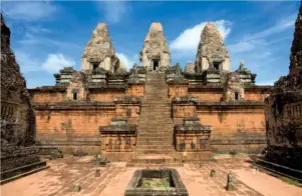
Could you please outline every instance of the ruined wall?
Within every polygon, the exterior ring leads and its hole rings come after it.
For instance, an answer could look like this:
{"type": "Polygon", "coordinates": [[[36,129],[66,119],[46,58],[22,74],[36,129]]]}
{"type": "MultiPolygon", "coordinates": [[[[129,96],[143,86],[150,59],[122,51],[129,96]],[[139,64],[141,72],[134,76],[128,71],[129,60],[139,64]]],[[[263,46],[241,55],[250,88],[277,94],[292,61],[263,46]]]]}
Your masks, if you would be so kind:
{"type": "Polygon", "coordinates": [[[14,55],[10,48],[10,29],[5,25],[2,14],[0,14],[1,26],[1,103],[1,117],[0,121],[1,127],[1,184],[7,182],[6,180],[17,175],[21,175],[34,169],[38,170],[45,167],[46,163],[45,162],[41,162],[38,156],[38,149],[34,146],[35,140],[35,118],[30,101],[30,97],[26,87],[26,82],[22,75],[18,64],[16,63],[14,55]]]}
{"type": "Polygon", "coordinates": [[[226,104],[213,103],[208,102],[208,104],[204,103],[192,104],[175,104],[173,107],[173,118],[175,124],[180,124],[187,117],[196,117],[200,118],[200,123],[203,125],[212,125],[211,140],[211,147],[213,151],[228,151],[235,150],[243,152],[254,152],[262,150],[265,145],[265,127],[263,103],[255,104],[226,104]]]}
{"type": "Polygon", "coordinates": [[[20,72],[20,66],[16,63],[14,55],[10,48],[10,30],[4,23],[2,15],[1,16],[1,125],[4,123],[13,123],[16,128],[13,132],[7,131],[3,127],[1,131],[1,143],[12,142],[18,145],[29,145],[34,143],[34,119],[33,112],[31,107],[30,98],[29,94],[26,88],[26,82],[21,73],[20,72]]]}
{"type": "Polygon", "coordinates": [[[144,95],[145,89],[145,85],[143,84],[132,84],[128,89],[127,87],[126,96],[128,96],[141,97],[141,99],[144,95]]]}
{"type": "Polygon", "coordinates": [[[197,72],[201,72],[208,69],[209,68],[213,67],[215,63],[219,63],[219,70],[222,71],[230,71],[230,60],[228,52],[223,42],[223,39],[215,25],[216,24],[207,24],[201,33],[200,40],[196,57],[196,70],[197,72]]]}
{"type": "Polygon", "coordinates": [[[62,92],[34,92],[30,92],[32,97],[32,100],[35,102],[41,103],[46,102],[61,102],[65,100],[66,100],[66,93],[62,92]]]}
{"type": "Polygon", "coordinates": [[[171,84],[167,87],[169,88],[168,91],[168,95],[172,100],[175,97],[180,97],[187,96],[188,94],[188,85],[186,84],[175,84],[171,85],[171,84]]]}
{"type": "Polygon", "coordinates": [[[295,31],[291,49],[290,64],[290,68],[288,76],[281,77],[274,85],[271,91],[272,91],[271,96],[265,100],[265,107],[266,125],[268,149],[267,158],[277,162],[279,164],[284,164],[293,168],[302,169],[302,110],[302,37],[302,4],[301,2],[298,16],[295,25],[295,31]]]}
{"type": "Polygon", "coordinates": [[[61,148],[63,152],[71,153],[75,149],[79,148],[89,152],[97,152],[101,149],[97,147],[100,146],[99,126],[105,126],[109,124],[112,117],[116,117],[115,109],[114,106],[92,107],[94,106],[86,107],[83,106],[76,109],[72,106],[70,104],[68,108],[53,107],[54,109],[49,109],[41,107],[36,107],[36,121],[37,137],[36,135],[38,145],[54,145],[61,148]]]}
{"type": "Polygon", "coordinates": [[[85,71],[89,71],[93,70],[97,68],[102,68],[105,70],[110,71],[114,73],[120,68],[120,64],[121,64],[119,60],[115,54],[115,51],[110,36],[109,37],[108,26],[105,24],[98,24],[96,28],[93,32],[91,39],[88,42],[82,56],[82,70],[85,71]]]}
{"type": "Polygon", "coordinates": [[[124,94],[123,92],[109,91],[105,90],[107,91],[94,91],[89,94],[89,97],[90,101],[105,102],[113,102],[115,98],[119,98],[125,95],[124,94]]]}
{"type": "Polygon", "coordinates": [[[57,102],[61,102],[68,101],[72,100],[72,91],[76,89],[79,94],[80,92],[80,97],[85,97],[83,100],[89,100],[92,102],[113,102],[115,99],[127,96],[140,97],[144,97],[144,84],[134,84],[128,87],[126,90],[122,89],[104,89],[100,90],[86,89],[85,93],[83,83],[73,82],[75,83],[70,84],[67,90],[62,89],[58,92],[55,87],[50,87],[47,89],[29,89],[33,102],[37,103],[50,102],[54,103],[57,102]],[[83,95],[84,91],[86,96],[83,95]]]}
{"type": "Polygon", "coordinates": [[[140,53],[140,58],[141,64],[142,66],[147,68],[148,71],[152,71],[154,69],[153,65],[153,61],[156,60],[158,61],[158,70],[162,71],[168,69],[170,66],[170,54],[169,50],[163,30],[162,25],[159,23],[152,23],[150,27],[150,29],[145,39],[143,48],[141,52],[140,53]]]}

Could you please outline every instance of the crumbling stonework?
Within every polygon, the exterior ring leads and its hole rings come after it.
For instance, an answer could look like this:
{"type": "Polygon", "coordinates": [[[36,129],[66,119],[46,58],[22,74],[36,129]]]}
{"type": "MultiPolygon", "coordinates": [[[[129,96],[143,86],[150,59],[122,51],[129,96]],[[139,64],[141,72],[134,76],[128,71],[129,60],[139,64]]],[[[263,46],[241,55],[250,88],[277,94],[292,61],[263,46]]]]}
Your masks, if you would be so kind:
{"type": "Polygon", "coordinates": [[[72,75],[72,77],[69,84],[67,88],[66,97],[67,95],[67,100],[74,101],[87,101],[88,97],[88,89],[87,76],[82,72],[74,72],[72,75]]]}
{"type": "Polygon", "coordinates": [[[184,118],[184,121],[183,125],[177,125],[174,127],[175,147],[177,151],[196,152],[209,150],[210,144],[211,126],[205,126],[200,124],[200,119],[198,118],[184,118]]]}
{"type": "Polygon", "coordinates": [[[220,71],[230,71],[230,58],[226,47],[223,42],[223,37],[222,39],[221,35],[215,25],[213,24],[208,23],[204,28],[201,34],[200,38],[200,42],[198,46],[198,49],[196,57],[196,68],[197,72],[201,72],[206,70],[209,68],[214,68],[220,71]]]}
{"type": "Polygon", "coordinates": [[[298,17],[295,24],[295,28],[294,39],[292,44],[290,60],[290,72],[288,76],[282,77],[275,83],[271,91],[271,96],[266,99],[265,104],[266,125],[268,148],[267,158],[271,159],[285,165],[295,168],[302,169],[302,91],[302,3],[300,6],[298,17]]]}
{"type": "Polygon", "coordinates": [[[120,61],[115,54],[115,51],[110,36],[109,37],[108,26],[105,24],[98,24],[96,28],[93,33],[92,37],[89,41],[86,47],[82,56],[82,70],[85,71],[94,70],[99,67],[100,67],[108,71],[114,72],[118,71],[117,70],[120,66],[120,61]]]}
{"type": "Polygon", "coordinates": [[[240,74],[236,72],[232,72],[234,73],[228,73],[224,89],[224,100],[225,102],[236,101],[244,100],[244,87],[240,80],[240,74]]]}
{"type": "Polygon", "coordinates": [[[236,72],[229,73],[229,57],[220,35],[215,26],[207,25],[199,47],[200,51],[197,63],[204,59],[209,64],[207,68],[201,66],[197,67],[195,63],[189,62],[184,72],[178,63],[170,68],[170,55],[164,35],[162,27],[159,23],[153,23],[147,36],[141,54],[141,66],[134,65],[127,73],[121,63],[117,69],[113,71],[101,66],[91,67],[95,60],[104,54],[105,59],[107,54],[115,55],[106,27],[102,25],[96,29],[92,39],[85,50],[91,61],[88,67],[79,72],[69,67],[62,69],[59,74],[55,74],[56,85],[51,87],[42,87],[30,90],[34,100],[37,124],[37,141],[44,147],[51,146],[60,147],[63,152],[73,152],[79,149],[90,153],[102,150],[110,160],[124,160],[134,163],[149,162],[144,155],[157,156],[149,163],[167,163],[174,159],[179,160],[183,151],[182,147],[185,142],[185,150],[189,151],[187,155],[188,160],[201,160],[209,157],[211,153],[209,149],[230,151],[237,150],[248,152],[262,149],[265,144],[264,99],[270,86],[258,86],[253,83],[256,76],[246,69],[242,63],[236,72]],[[208,126],[187,126],[187,122],[196,122],[199,117],[201,125],[211,125],[211,139],[208,126]],[[129,124],[120,124],[121,118],[126,118],[129,124]],[[166,161],[157,155],[165,154],[166,161]],[[238,102],[234,93],[238,92],[238,102]],[[172,143],[176,137],[177,143],[172,143]],[[151,73],[153,71],[160,73],[151,73]]]}
{"type": "Polygon", "coordinates": [[[140,54],[140,58],[141,64],[142,66],[147,68],[148,71],[157,70],[161,71],[165,70],[170,67],[170,54],[163,30],[162,25],[159,23],[152,23],[149,31],[145,39],[143,48],[140,54]]]}
{"type": "Polygon", "coordinates": [[[25,173],[37,168],[45,167],[45,162],[40,162],[37,152],[38,152],[34,145],[35,139],[35,117],[31,106],[29,93],[26,88],[26,82],[22,75],[21,76],[19,65],[16,63],[14,55],[10,48],[10,29],[5,24],[1,13],[1,94],[1,121],[0,119],[1,127],[1,183],[5,182],[5,180],[15,176],[16,175],[25,173]]]}
{"type": "Polygon", "coordinates": [[[187,63],[185,68],[185,72],[190,73],[195,73],[195,64],[194,63],[190,61],[190,62],[187,63]]]}

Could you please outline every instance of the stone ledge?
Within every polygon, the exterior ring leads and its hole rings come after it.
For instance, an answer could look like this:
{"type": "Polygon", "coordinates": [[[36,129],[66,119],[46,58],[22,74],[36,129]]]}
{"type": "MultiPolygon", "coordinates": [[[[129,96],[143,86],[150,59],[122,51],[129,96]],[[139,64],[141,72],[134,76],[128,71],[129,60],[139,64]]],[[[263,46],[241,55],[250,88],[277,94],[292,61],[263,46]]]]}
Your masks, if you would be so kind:
{"type": "Polygon", "coordinates": [[[35,92],[66,92],[67,87],[65,86],[43,86],[41,87],[26,89],[30,92],[28,93],[35,92]]]}
{"type": "Polygon", "coordinates": [[[142,100],[141,102],[141,98],[137,97],[130,96],[127,96],[123,97],[116,98],[112,101],[115,103],[123,103],[121,104],[125,103],[123,104],[127,103],[136,104],[141,104],[142,100]]]}
{"type": "Polygon", "coordinates": [[[203,132],[203,133],[205,132],[210,133],[212,129],[212,127],[210,126],[204,125],[206,126],[202,125],[176,125],[175,127],[175,131],[178,132],[203,132]]]}
{"type": "Polygon", "coordinates": [[[210,145],[237,145],[246,144],[244,145],[249,144],[266,144],[266,141],[265,136],[263,139],[259,139],[243,140],[210,140],[210,145]]]}
{"type": "Polygon", "coordinates": [[[111,125],[107,126],[100,126],[99,129],[102,135],[105,134],[132,134],[137,135],[137,125],[111,125]]]}
{"type": "Polygon", "coordinates": [[[231,102],[199,102],[198,101],[197,106],[249,106],[247,105],[254,106],[264,106],[264,103],[263,102],[249,101],[233,101],[231,102]]]}
{"type": "Polygon", "coordinates": [[[69,101],[66,101],[62,102],[56,102],[58,103],[51,102],[39,103],[35,102],[32,107],[36,110],[54,110],[58,109],[67,110],[89,109],[115,109],[115,103],[111,102],[77,102],[69,101]]]}
{"type": "Polygon", "coordinates": [[[41,140],[41,138],[39,138],[38,137],[36,146],[41,147],[39,146],[48,147],[66,146],[88,146],[86,145],[93,146],[100,146],[101,144],[99,138],[95,141],[91,140],[87,141],[65,141],[47,140],[41,140]]]}

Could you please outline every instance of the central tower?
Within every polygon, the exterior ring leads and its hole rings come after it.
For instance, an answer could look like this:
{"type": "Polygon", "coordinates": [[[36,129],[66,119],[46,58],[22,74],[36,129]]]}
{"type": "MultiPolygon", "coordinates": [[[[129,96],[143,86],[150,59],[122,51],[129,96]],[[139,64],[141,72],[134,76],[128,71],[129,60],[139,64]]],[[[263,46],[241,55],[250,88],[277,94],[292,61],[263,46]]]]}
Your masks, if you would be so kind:
{"type": "Polygon", "coordinates": [[[142,66],[147,68],[148,71],[163,71],[169,68],[170,66],[170,53],[167,45],[162,26],[160,23],[152,23],[149,31],[145,39],[143,48],[141,52],[140,53],[140,58],[141,64],[142,66]]]}

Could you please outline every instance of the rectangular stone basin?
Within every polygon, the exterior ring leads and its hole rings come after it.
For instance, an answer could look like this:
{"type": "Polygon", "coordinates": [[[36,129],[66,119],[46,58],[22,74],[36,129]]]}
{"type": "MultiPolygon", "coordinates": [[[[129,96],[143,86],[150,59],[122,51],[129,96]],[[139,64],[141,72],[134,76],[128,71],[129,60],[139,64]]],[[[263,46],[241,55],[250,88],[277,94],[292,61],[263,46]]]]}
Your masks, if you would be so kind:
{"type": "Polygon", "coordinates": [[[188,196],[188,193],[176,169],[163,168],[165,169],[148,169],[136,170],[129,184],[125,193],[125,196],[182,196],[188,196]]]}

